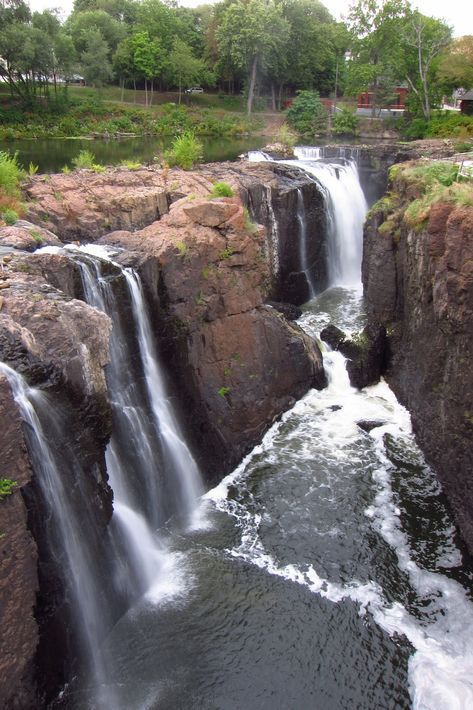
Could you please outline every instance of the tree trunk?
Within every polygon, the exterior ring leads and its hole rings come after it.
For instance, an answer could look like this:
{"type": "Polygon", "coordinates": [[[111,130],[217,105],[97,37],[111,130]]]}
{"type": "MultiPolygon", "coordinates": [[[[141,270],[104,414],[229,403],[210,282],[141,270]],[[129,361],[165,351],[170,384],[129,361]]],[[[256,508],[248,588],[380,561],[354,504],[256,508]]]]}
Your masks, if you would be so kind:
{"type": "Polygon", "coordinates": [[[147,80],[145,77],[145,105],[147,108],[148,104],[148,93],[147,84],[147,80]]]}
{"type": "Polygon", "coordinates": [[[280,83],[278,93],[278,111],[281,111],[282,109],[282,101],[283,87],[283,83],[280,83]]]}
{"type": "Polygon", "coordinates": [[[121,97],[121,102],[125,101],[124,100],[124,79],[122,76],[120,79],[121,97]]]}
{"type": "Polygon", "coordinates": [[[252,111],[254,94],[256,80],[258,59],[258,54],[253,59],[251,71],[249,89],[248,93],[247,106],[247,114],[250,115],[252,111]]]}
{"type": "Polygon", "coordinates": [[[155,80],[151,79],[151,91],[150,102],[150,106],[152,106],[153,102],[153,97],[154,81],[155,80]]]}
{"type": "Polygon", "coordinates": [[[136,85],[136,79],[134,76],[133,80],[134,94],[134,104],[136,104],[136,90],[137,92],[136,85]]]}
{"type": "Polygon", "coordinates": [[[181,103],[182,90],[181,81],[181,76],[179,76],[179,98],[178,102],[180,106],[181,103]]]}
{"type": "Polygon", "coordinates": [[[272,109],[275,113],[277,109],[276,102],[276,92],[274,83],[272,81],[271,86],[271,93],[272,105],[272,109]]]}

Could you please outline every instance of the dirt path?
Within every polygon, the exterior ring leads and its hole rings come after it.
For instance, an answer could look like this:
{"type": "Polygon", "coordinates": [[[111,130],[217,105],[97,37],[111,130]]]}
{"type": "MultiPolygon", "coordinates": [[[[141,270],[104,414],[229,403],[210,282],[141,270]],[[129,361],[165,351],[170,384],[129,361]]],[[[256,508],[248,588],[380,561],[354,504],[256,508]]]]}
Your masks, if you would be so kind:
{"type": "Polygon", "coordinates": [[[255,135],[259,135],[271,137],[274,137],[281,126],[285,121],[285,115],[281,113],[269,112],[264,112],[256,114],[256,115],[264,120],[265,125],[259,130],[255,132],[255,135]]]}

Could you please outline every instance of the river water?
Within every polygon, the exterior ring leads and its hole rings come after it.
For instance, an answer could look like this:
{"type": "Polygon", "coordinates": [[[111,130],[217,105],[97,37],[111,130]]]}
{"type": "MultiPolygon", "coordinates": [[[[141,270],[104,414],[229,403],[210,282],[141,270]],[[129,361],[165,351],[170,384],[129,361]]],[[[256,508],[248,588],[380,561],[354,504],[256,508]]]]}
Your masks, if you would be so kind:
{"type": "MultiPolygon", "coordinates": [[[[167,545],[172,563],[161,599],[143,600],[121,619],[107,640],[123,707],[168,710],[195,708],[218,710],[307,708],[360,710],[413,708],[435,710],[473,708],[473,607],[470,594],[472,580],[471,569],[462,563],[462,554],[442,491],[413,439],[408,415],[384,382],[361,391],[350,388],[341,354],[325,352],[325,363],[331,384],[322,392],[312,390],[284,415],[240,466],[202,500],[208,529],[178,536],[169,534],[167,545]],[[368,434],[357,424],[362,419],[378,423],[368,434]]],[[[329,322],[351,329],[362,325],[361,293],[356,289],[333,288],[307,304],[300,324],[313,335],[329,322]]]]}

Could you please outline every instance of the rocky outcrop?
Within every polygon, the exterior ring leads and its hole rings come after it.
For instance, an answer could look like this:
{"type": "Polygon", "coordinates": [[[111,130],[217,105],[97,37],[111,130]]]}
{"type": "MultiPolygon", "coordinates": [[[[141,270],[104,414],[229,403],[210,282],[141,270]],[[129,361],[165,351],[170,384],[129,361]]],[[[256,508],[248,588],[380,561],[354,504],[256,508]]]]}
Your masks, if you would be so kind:
{"type": "Polygon", "coordinates": [[[386,350],[386,331],[384,326],[379,323],[373,322],[367,324],[363,330],[358,333],[354,333],[348,336],[334,325],[329,325],[321,331],[321,339],[328,343],[333,350],[338,350],[347,359],[346,366],[351,385],[359,389],[374,384],[378,382],[385,368],[386,350]]]}
{"type": "Polygon", "coordinates": [[[36,690],[34,660],[39,637],[34,611],[38,586],[37,563],[37,549],[28,526],[28,512],[21,492],[31,484],[31,470],[19,417],[6,379],[0,375],[0,445],[2,454],[0,464],[0,478],[16,482],[11,493],[0,500],[0,624],[2,631],[0,638],[0,707],[18,709],[35,708],[36,690]]]}
{"type": "Polygon", "coordinates": [[[195,443],[195,449],[209,480],[215,481],[232,468],[257,441],[272,422],[311,386],[324,386],[325,380],[320,353],[317,347],[296,325],[292,325],[273,308],[263,304],[270,269],[264,259],[265,229],[247,222],[239,199],[232,198],[190,200],[185,198],[172,205],[169,215],[141,231],[111,233],[99,241],[126,249],[120,260],[134,265],[141,274],[154,307],[152,316],[159,336],[162,355],[167,362],[170,375],[179,392],[187,425],[195,443]],[[150,262],[157,264],[158,272],[152,267],[150,262]]]}
{"type": "Polygon", "coordinates": [[[458,524],[469,549],[473,552],[473,411],[473,370],[471,366],[473,349],[473,208],[457,205],[451,195],[446,202],[437,202],[422,215],[425,220],[413,225],[405,218],[405,209],[419,194],[417,185],[399,182],[391,187],[397,196],[393,207],[392,198],[378,205],[370,215],[365,232],[363,275],[365,295],[370,316],[383,322],[388,330],[391,355],[388,371],[389,380],[401,400],[411,412],[415,431],[428,460],[437,471],[449,498],[458,524]]]}
{"type": "MultiPolygon", "coordinates": [[[[71,505],[87,529],[92,556],[102,568],[106,587],[106,553],[103,546],[104,533],[111,514],[111,493],[106,481],[104,453],[110,430],[111,418],[103,369],[108,359],[109,319],[80,301],[68,297],[45,280],[45,273],[54,272],[63,286],[74,284],[74,271],[68,258],[55,255],[21,255],[12,253],[2,257],[0,265],[0,359],[24,377],[30,385],[41,388],[47,398],[47,415],[42,421],[45,434],[63,458],[64,485],[71,493],[71,505]],[[60,435],[53,423],[58,417],[61,423],[60,435]]],[[[37,471],[32,475],[17,407],[12,400],[9,386],[2,377],[1,422],[2,476],[18,482],[12,495],[0,502],[0,544],[3,548],[1,594],[8,599],[2,624],[2,641],[8,642],[8,650],[2,655],[0,679],[0,699],[11,698],[5,707],[38,708],[38,697],[56,692],[69,675],[69,666],[76,653],[69,634],[71,607],[66,603],[67,562],[57,545],[57,532],[51,527],[52,513],[37,471]]]]}

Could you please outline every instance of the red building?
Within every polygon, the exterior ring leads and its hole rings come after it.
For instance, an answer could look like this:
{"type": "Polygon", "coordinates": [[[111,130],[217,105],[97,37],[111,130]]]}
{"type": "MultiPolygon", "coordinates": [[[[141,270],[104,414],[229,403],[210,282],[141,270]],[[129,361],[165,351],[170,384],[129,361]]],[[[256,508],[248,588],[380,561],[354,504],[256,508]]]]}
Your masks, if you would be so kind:
{"type": "MultiPolygon", "coordinates": [[[[406,106],[406,98],[409,90],[405,87],[397,87],[393,90],[397,97],[396,101],[388,106],[384,107],[389,110],[405,110],[406,106]]],[[[357,107],[365,109],[372,108],[373,104],[372,105],[374,91],[367,91],[360,94],[359,93],[357,107]]]]}

